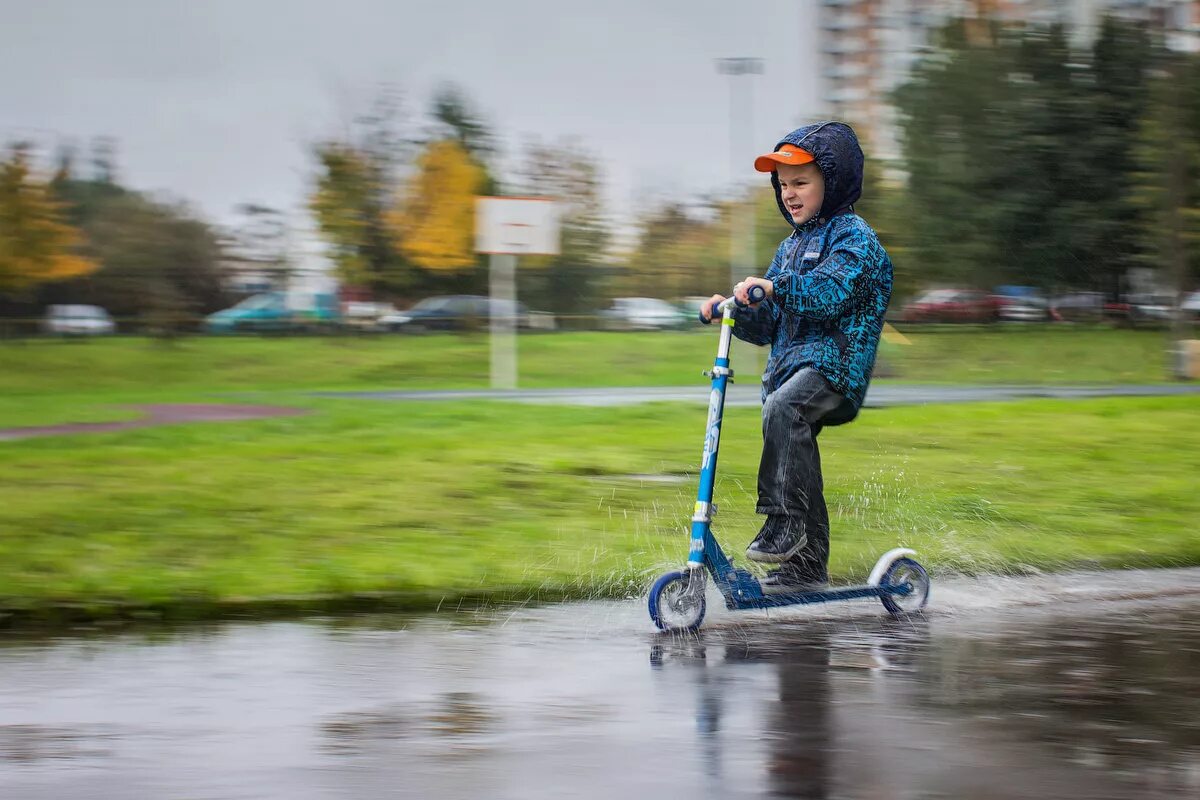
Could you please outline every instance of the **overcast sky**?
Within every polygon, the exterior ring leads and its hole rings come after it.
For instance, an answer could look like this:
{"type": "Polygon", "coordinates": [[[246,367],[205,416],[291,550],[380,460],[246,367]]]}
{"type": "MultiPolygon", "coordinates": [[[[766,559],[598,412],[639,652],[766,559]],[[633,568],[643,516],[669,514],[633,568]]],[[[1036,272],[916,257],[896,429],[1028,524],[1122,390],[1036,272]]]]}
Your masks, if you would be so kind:
{"type": "Polygon", "coordinates": [[[117,139],[121,179],[137,188],[165,192],[193,203],[211,220],[228,220],[236,203],[252,201],[300,211],[312,178],[309,143],[332,132],[365,108],[381,83],[401,89],[410,115],[423,115],[431,92],[445,80],[458,83],[487,117],[509,154],[525,136],[577,135],[604,165],[613,215],[621,217],[647,196],[720,190],[730,182],[730,78],[717,74],[714,59],[732,56],[761,56],[767,71],[754,81],[753,143],[744,154],[742,179],[753,179],[750,162],[758,150],[769,149],[783,132],[819,116],[814,0],[601,0],[597,2],[355,0],[0,0],[0,138],[30,137],[49,151],[65,140],[83,145],[99,134],[117,139]]]}

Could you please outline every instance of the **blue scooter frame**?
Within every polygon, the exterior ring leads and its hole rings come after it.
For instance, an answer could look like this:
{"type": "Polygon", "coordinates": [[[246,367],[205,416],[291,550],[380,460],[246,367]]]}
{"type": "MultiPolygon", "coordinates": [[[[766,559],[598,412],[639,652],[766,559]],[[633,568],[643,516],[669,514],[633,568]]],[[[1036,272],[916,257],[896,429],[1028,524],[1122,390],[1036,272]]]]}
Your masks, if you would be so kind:
{"type": "MultiPolygon", "coordinates": [[[[665,573],[652,585],[648,600],[650,616],[659,629],[676,632],[696,630],[704,620],[707,575],[711,575],[729,610],[758,609],[861,598],[878,597],[892,615],[916,612],[926,604],[931,580],[923,567],[909,556],[916,552],[906,548],[897,548],[887,552],[878,560],[866,584],[792,593],[765,593],[757,578],[748,571],[736,568],[712,535],[713,496],[726,390],[733,375],[729,354],[734,323],[733,309],[741,306],[733,297],[713,306],[713,316],[722,315],[718,351],[711,374],[712,386],[697,498],[691,520],[690,548],[685,570],[665,573]]],[[[753,286],[750,292],[751,301],[757,303],[766,297],[761,287],[753,286]]]]}

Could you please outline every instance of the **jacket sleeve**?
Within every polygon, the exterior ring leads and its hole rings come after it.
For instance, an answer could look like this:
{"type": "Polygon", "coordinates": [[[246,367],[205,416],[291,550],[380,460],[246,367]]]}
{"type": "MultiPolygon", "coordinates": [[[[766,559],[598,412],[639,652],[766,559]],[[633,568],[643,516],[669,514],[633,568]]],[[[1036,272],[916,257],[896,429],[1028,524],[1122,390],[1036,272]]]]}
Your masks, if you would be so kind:
{"type": "Polygon", "coordinates": [[[773,279],[775,299],[784,310],[805,317],[821,320],[829,320],[841,317],[848,311],[867,302],[872,295],[880,290],[880,266],[883,256],[883,250],[873,235],[857,226],[848,226],[831,237],[829,253],[809,271],[801,273],[790,269],[782,272],[773,279]]]}
{"type": "MultiPolygon", "coordinates": [[[[732,333],[738,338],[754,345],[767,345],[772,343],[781,312],[778,304],[773,300],[767,300],[752,308],[734,310],[735,325],[732,333]]],[[[790,250],[788,245],[793,242],[790,236],[782,242],[775,255],[765,277],[773,280],[780,272],[790,250]]]]}

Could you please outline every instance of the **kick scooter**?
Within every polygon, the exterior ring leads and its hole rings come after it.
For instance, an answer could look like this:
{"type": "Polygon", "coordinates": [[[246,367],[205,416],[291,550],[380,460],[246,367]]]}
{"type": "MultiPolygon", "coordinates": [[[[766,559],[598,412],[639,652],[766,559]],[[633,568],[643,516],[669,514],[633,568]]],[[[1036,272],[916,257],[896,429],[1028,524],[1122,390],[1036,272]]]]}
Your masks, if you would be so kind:
{"type": "MultiPolygon", "coordinates": [[[[658,628],[670,632],[689,632],[698,629],[704,619],[706,582],[709,574],[731,610],[756,609],[864,598],[877,597],[893,616],[916,612],[926,604],[930,587],[930,578],[922,566],[910,556],[916,552],[906,548],[892,549],[879,558],[865,585],[823,588],[819,590],[784,593],[765,593],[757,578],[747,570],[736,568],[713,537],[711,525],[716,467],[727,384],[733,376],[729,355],[734,320],[733,309],[743,306],[732,297],[713,306],[713,318],[720,314],[721,327],[717,354],[711,374],[712,386],[697,498],[691,522],[690,548],[685,569],[665,573],[655,581],[649,593],[648,604],[650,617],[658,628]]],[[[766,298],[762,287],[752,286],[748,296],[753,304],[766,298]]]]}

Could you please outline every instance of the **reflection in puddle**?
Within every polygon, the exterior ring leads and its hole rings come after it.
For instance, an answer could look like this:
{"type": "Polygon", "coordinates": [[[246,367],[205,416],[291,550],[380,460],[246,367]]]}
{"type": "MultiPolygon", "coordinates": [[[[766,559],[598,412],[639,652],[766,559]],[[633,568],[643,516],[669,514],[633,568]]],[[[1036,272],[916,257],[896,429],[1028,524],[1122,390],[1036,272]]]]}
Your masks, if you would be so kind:
{"type": "Polygon", "coordinates": [[[880,796],[861,765],[887,770],[887,786],[962,797],[1193,797],[1200,788],[1200,612],[1149,606],[1130,616],[1028,620],[966,632],[935,618],[861,623],[819,623],[733,631],[695,637],[657,637],[649,647],[651,668],[695,685],[695,731],[709,762],[709,777],[719,780],[728,746],[715,746],[725,727],[722,718],[737,698],[725,696],[747,664],[772,665],[775,682],[759,736],[770,745],[764,765],[770,793],[785,797],[880,796]]]}
{"type": "Polygon", "coordinates": [[[96,758],[108,755],[110,751],[103,745],[106,739],[113,739],[115,735],[96,730],[89,731],[64,729],[31,724],[0,725],[0,762],[32,763],[50,760],[96,758]]]}
{"type": "Polygon", "coordinates": [[[495,715],[486,708],[479,695],[469,692],[451,692],[424,704],[389,707],[381,710],[352,712],[334,715],[320,724],[321,731],[327,737],[331,751],[356,751],[383,741],[424,736],[430,736],[442,739],[467,741],[487,733],[495,721],[495,715]]]}

